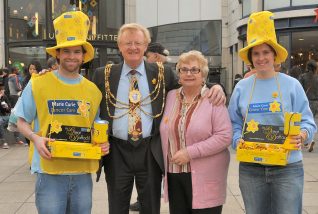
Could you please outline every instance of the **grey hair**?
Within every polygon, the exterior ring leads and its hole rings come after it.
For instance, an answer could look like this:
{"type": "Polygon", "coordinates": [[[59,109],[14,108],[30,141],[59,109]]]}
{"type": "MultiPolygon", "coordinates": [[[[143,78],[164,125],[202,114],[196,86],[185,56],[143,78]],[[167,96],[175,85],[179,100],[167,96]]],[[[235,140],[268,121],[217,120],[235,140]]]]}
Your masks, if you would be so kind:
{"type": "Polygon", "coordinates": [[[126,31],[141,31],[144,35],[146,41],[145,41],[147,45],[151,42],[151,39],[149,30],[143,26],[139,24],[135,23],[130,23],[122,25],[118,32],[117,43],[118,45],[121,41],[121,38],[123,33],[126,31]]]}
{"type": "Polygon", "coordinates": [[[209,70],[208,66],[208,62],[206,58],[204,56],[200,51],[192,50],[191,51],[184,53],[181,54],[179,58],[178,62],[176,66],[176,67],[178,71],[182,63],[187,63],[190,61],[194,60],[198,62],[199,64],[200,69],[202,73],[202,75],[205,81],[206,81],[208,74],[209,70]]]}

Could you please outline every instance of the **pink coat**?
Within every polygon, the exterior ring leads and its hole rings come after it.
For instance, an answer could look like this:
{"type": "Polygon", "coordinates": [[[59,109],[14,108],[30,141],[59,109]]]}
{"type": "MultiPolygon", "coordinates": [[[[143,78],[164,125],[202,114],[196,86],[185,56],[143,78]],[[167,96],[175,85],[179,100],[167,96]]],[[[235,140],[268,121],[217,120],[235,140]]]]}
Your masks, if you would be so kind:
{"type": "MultiPolygon", "coordinates": [[[[199,105],[193,114],[186,133],[187,150],[191,159],[190,161],[192,180],[192,192],[193,196],[192,207],[194,209],[200,209],[218,206],[224,204],[226,196],[227,176],[230,158],[229,152],[227,148],[231,143],[232,133],[232,128],[227,109],[224,105],[218,107],[214,106],[205,98],[199,105]]],[[[161,122],[160,129],[165,168],[164,189],[164,198],[167,203],[168,200],[167,164],[168,140],[168,125],[170,114],[176,99],[177,90],[173,90],[168,93],[164,114],[161,122]]]]}

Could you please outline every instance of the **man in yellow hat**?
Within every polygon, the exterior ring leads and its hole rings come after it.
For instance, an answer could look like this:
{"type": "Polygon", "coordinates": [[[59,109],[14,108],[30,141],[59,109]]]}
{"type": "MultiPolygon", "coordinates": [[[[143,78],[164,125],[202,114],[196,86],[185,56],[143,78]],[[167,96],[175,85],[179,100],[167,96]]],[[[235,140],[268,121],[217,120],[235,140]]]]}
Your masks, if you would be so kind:
{"type": "MultiPolygon", "coordinates": [[[[99,160],[87,159],[63,158],[52,157],[47,145],[51,138],[63,139],[71,144],[75,142],[91,143],[91,127],[97,113],[101,99],[101,93],[95,85],[79,74],[81,65],[93,59],[94,55],[94,50],[91,44],[86,41],[88,31],[90,23],[88,17],[83,13],[79,11],[72,11],[63,14],[54,20],[55,37],[57,41],[57,45],[47,49],[47,53],[56,58],[59,63],[59,69],[37,76],[33,76],[24,90],[16,111],[18,118],[18,127],[22,134],[33,142],[30,151],[34,150],[31,154],[31,172],[37,174],[35,196],[38,213],[67,213],[86,214],[91,213],[92,203],[92,183],[91,174],[98,170],[99,160]]],[[[103,153],[107,152],[106,142],[100,146],[103,153]]]]}
{"type": "MultiPolygon", "coordinates": [[[[159,63],[147,63],[144,59],[144,55],[150,42],[150,32],[144,27],[135,23],[130,23],[122,26],[119,31],[117,43],[122,55],[124,59],[123,63],[115,65],[108,65],[104,68],[97,69],[94,75],[93,80],[102,92],[104,96],[101,103],[100,114],[101,118],[109,121],[110,149],[109,155],[105,156],[103,160],[108,193],[109,209],[109,214],[128,214],[129,210],[129,205],[134,181],[135,180],[140,202],[140,213],[151,214],[160,214],[161,185],[162,175],[164,168],[162,151],[159,130],[160,122],[164,108],[166,95],[169,90],[179,87],[176,75],[171,69],[159,63]]],[[[210,92],[213,95],[215,103],[224,103],[225,97],[221,87],[219,86],[213,86],[210,92]]]]}

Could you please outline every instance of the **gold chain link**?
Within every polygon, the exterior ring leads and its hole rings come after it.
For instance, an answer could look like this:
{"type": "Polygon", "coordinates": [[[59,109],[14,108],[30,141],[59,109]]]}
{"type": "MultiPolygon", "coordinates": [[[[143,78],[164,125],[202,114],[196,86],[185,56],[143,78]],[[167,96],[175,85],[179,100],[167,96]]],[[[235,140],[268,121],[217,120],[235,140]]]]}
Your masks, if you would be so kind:
{"type": "MultiPolygon", "coordinates": [[[[157,62],[158,68],[158,80],[154,89],[151,93],[141,100],[137,106],[144,114],[154,119],[158,117],[163,113],[165,101],[165,90],[164,71],[164,67],[162,63],[161,62],[157,62]],[[161,85],[162,85],[163,100],[160,113],[153,115],[148,112],[147,112],[140,106],[144,106],[150,104],[155,101],[158,97],[160,93],[161,85]],[[154,94],[155,94],[154,98],[150,97],[154,94]],[[149,97],[150,101],[146,102],[146,101],[149,97]]],[[[109,64],[105,66],[105,97],[106,107],[109,117],[113,119],[118,119],[132,112],[132,110],[129,104],[119,100],[111,93],[109,80],[110,72],[112,66],[113,65],[109,64]],[[111,114],[110,115],[109,104],[116,108],[121,109],[127,109],[127,111],[122,114],[118,116],[112,115],[111,114]]]]}

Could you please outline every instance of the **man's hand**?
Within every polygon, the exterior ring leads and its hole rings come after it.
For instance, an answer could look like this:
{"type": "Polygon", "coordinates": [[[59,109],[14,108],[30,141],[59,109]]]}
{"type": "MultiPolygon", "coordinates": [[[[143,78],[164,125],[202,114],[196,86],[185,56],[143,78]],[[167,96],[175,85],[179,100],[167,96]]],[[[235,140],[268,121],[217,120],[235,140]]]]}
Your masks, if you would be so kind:
{"type": "Polygon", "coordinates": [[[43,69],[37,74],[42,75],[48,72],[52,72],[51,71],[50,69],[43,69]]]}
{"type": "Polygon", "coordinates": [[[46,146],[49,141],[51,142],[55,140],[46,137],[42,137],[35,134],[34,135],[32,139],[32,140],[40,156],[44,158],[45,159],[51,159],[51,154],[46,146]]]}
{"type": "Polygon", "coordinates": [[[226,97],[221,86],[219,85],[215,85],[207,92],[206,92],[204,96],[208,98],[209,98],[210,102],[217,106],[221,105],[226,103],[226,97]]]}
{"type": "Polygon", "coordinates": [[[108,154],[109,154],[110,146],[108,142],[100,144],[96,144],[99,145],[101,148],[102,156],[104,156],[108,154]]]}
{"type": "Polygon", "coordinates": [[[171,160],[172,160],[172,162],[178,165],[182,165],[187,164],[190,160],[189,154],[188,153],[186,149],[182,149],[182,150],[177,151],[173,156],[171,160]]]}

